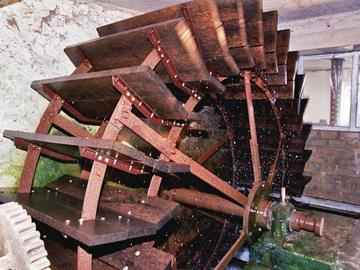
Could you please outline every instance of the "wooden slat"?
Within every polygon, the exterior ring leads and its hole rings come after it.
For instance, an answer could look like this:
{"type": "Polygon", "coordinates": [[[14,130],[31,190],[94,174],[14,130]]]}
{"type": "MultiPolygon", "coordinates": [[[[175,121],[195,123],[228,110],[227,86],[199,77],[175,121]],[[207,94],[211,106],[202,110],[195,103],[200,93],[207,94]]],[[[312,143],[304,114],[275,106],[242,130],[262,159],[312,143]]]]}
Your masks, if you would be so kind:
{"type": "Polygon", "coordinates": [[[277,47],[276,47],[278,62],[279,65],[286,65],[287,63],[287,56],[289,48],[290,40],[290,30],[288,29],[284,30],[281,30],[277,32],[277,47]]]}
{"type": "Polygon", "coordinates": [[[169,119],[173,120],[178,119],[195,119],[196,115],[188,112],[182,107],[182,103],[177,100],[167,87],[163,84],[155,73],[147,66],[136,66],[138,67],[125,68],[63,77],[33,82],[32,88],[49,100],[50,98],[43,90],[44,85],[48,87],[78,111],[84,115],[93,119],[108,119],[111,115],[121,95],[120,92],[113,87],[112,76],[120,76],[142,99],[161,119],[169,119]]]}
{"type": "Polygon", "coordinates": [[[240,70],[234,59],[230,54],[225,32],[215,0],[203,0],[201,1],[193,1],[188,5],[190,14],[194,28],[195,34],[199,43],[200,50],[208,68],[215,76],[225,76],[239,74],[240,70]]]}
{"type": "Polygon", "coordinates": [[[11,201],[15,201],[21,204],[33,218],[78,241],[88,246],[93,246],[121,241],[156,234],[156,226],[145,221],[129,216],[129,215],[121,219],[118,218],[119,214],[106,208],[99,208],[97,217],[95,220],[79,222],[81,215],[82,201],[72,197],[56,192],[48,192],[46,188],[36,188],[31,194],[17,194],[12,188],[0,189],[0,201],[3,203],[11,201]]]}
{"type": "Polygon", "coordinates": [[[243,0],[244,13],[245,17],[247,37],[249,46],[250,46],[253,57],[255,61],[256,68],[261,69],[266,69],[265,61],[264,42],[263,15],[263,4],[262,0],[243,0]]]}
{"type": "Polygon", "coordinates": [[[216,2],[218,7],[221,20],[223,24],[226,35],[227,40],[230,53],[233,57],[236,62],[241,69],[246,69],[253,68],[255,64],[250,51],[248,44],[246,32],[244,12],[242,0],[217,0],[216,2]]]}
{"type": "Polygon", "coordinates": [[[103,262],[118,269],[144,270],[170,270],[174,261],[174,257],[170,254],[150,246],[147,242],[145,244],[133,246],[112,254],[100,257],[97,259],[103,262]]]}
{"type": "MultiPolygon", "coordinates": [[[[184,82],[202,81],[202,84],[209,86],[209,89],[216,89],[221,92],[223,88],[220,83],[210,76],[196,43],[192,36],[191,29],[184,18],[179,18],[168,21],[148,25],[138,28],[115,33],[111,35],[96,39],[83,43],[67,47],[65,51],[68,56],[76,66],[80,60],[78,58],[78,51],[81,51],[92,64],[94,71],[106,70],[139,65],[143,62],[152,51],[153,47],[148,37],[150,30],[154,29],[159,36],[162,43],[165,47],[171,61],[174,65],[179,76],[184,82]]],[[[161,63],[156,68],[156,72],[164,82],[169,82],[170,79],[161,63]]]]}
{"type": "Polygon", "coordinates": [[[265,81],[268,84],[266,85],[272,86],[287,85],[287,72],[286,65],[278,65],[278,73],[274,74],[268,74],[264,75],[265,81]]]}
{"type": "Polygon", "coordinates": [[[288,53],[287,66],[287,72],[288,80],[294,81],[295,80],[295,76],[297,72],[297,68],[299,53],[297,52],[290,52],[288,53]]]}
{"type": "Polygon", "coordinates": [[[152,168],[156,171],[167,173],[189,172],[190,170],[188,165],[177,164],[153,159],[137,149],[126,145],[118,141],[104,139],[90,138],[84,138],[61,136],[31,133],[16,131],[4,130],[4,137],[14,140],[20,139],[28,141],[51,149],[55,148],[59,152],[67,154],[74,157],[76,154],[71,155],[71,151],[76,152],[78,147],[83,147],[96,149],[97,152],[104,152],[103,157],[115,158],[120,161],[123,161],[127,163],[142,164],[152,168]],[[66,152],[62,152],[65,148],[66,152]]]}
{"type": "Polygon", "coordinates": [[[123,20],[113,23],[96,28],[99,36],[103,36],[125,31],[141,27],[166,21],[182,17],[183,15],[180,9],[186,6],[188,2],[168,7],[158,10],[136,16],[123,20]]]}
{"type": "MultiPolygon", "coordinates": [[[[104,185],[101,195],[99,205],[106,208],[114,211],[125,218],[131,213],[132,217],[148,222],[155,225],[158,230],[169,221],[180,209],[180,205],[174,202],[157,198],[152,198],[145,195],[147,194],[141,194],[128,191],[124,189],[119,189],[108,185],[104,185]]],[[[85,194],[87,182],[72,176],[65,175],[54,181],[47,184],[46,187],[52,190],[78,199],[83,200],[85,194]]]]}
{"type": "Polygon", "coordinates": [[[278,67],[276,53],[277,37],[277,33],[278,15],[277,11],[269,11],[271,12],[266,12],[263,14],[264,34],[264,46],[265,52],[266,68],[265,73],[272,74],[277,73],[278,71],[278,67]]]}

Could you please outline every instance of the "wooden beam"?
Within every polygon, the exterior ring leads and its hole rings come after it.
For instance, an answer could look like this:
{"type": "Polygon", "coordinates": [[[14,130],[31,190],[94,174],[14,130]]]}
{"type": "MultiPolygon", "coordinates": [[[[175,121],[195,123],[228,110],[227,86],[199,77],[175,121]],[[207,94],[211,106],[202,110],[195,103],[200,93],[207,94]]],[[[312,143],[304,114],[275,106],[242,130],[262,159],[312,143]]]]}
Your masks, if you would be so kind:
{"type": "Polygon", "coordinates": [[[212,173],[192,159],[184,154],[176,148],[176,146],[170,143],[167,139],[162,137],[155,131],[135,115],[129,111],[126,111],[119,120],[124,125],[135,133],[141,137],[162,153],[170,160],[179,163],[186,164],[190,165],[190,172],[197,177],[203,181],[235,201],[242,205],[247,205],[247,197],[237,190],[231,186],[225,181],[212,173]]]}

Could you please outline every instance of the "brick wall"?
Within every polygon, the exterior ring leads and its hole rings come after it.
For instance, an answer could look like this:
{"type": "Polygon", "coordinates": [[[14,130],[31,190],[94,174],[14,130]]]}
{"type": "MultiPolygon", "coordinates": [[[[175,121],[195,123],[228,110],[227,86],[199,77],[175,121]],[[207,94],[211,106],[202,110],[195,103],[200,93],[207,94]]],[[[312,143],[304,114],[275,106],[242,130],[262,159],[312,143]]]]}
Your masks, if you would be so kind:
{"type": "Polygon", "coordinates": [[[312,154],[305,168],[305,174],[312,176],[312,180],[307,186],[304,192],[305,195],[356,204],[360,204],[360,133],[351,132],[329,131],[324,131],[312,130],[310,135],[306,144],[306,149],[312,150],[312,154]]]}

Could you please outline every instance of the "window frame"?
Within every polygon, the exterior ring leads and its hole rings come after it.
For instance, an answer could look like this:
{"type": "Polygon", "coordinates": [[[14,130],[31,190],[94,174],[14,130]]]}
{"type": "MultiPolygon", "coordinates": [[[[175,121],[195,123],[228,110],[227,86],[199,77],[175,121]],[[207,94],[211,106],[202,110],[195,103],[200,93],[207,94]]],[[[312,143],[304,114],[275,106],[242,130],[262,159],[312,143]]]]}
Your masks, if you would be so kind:
{"type": "Polygon", "coordinates": [[[298,74],[304,74],[304,61],[309,60],[315,60],[328,59],[339,58],[352,57],[352,64],[351,87],[350,113],[349,126],[339,126],[321,125],[317,123],[308,123],[312,125],[312,129],[314,130],[335,131],[339,131],[360,132],[360,126],[357,126],[357,118],[358,106],[360,106],[357,101],[358,97],[359,88],[359,73],[360,67],[359,69],[360,60],[359,62],[360,55],[360,51],[354,51],[356,52],[340,53],[324,54],[318,55],[300,56],[298,70],[298,74]]]}

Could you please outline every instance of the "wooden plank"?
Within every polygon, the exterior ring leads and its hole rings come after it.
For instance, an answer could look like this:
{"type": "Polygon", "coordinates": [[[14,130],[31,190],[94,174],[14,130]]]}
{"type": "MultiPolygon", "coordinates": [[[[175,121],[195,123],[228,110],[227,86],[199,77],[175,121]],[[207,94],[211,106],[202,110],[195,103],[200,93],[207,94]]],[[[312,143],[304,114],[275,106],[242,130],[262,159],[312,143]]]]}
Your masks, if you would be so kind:
{"type": "MultiPolygon", "coordinates": [[[[189,165],[183,165],[154,159],[146,155],[142,152],[134,148],[117,141],[108,139],[86,138],[73,137],[50,135],[4,130],[4,136],[13,140],[17,139],[21,139],[38,144],[45,143],[48,148],[53,149],[50,145],[73,146],[79,147],[94,148],[98,152],[102,152],[105,154],[99,154],[104,158],[115,158],[120,161],[123,160],[128,163],[141,164],[151,167],[154,171],[158,171],[166,173],[182,173],[190,171],[189,165]]],[[[55,150],[61,151],[56,146],[55,150]]],[[[69,153],[65,153],[71,156],[75,156],[69,153]]]]}
{"type": "Polygon", "coordinates": [[[223,24],[226,35],[229,51],[235,61],[241,69],[246,69],[253,68],[255,64],[253,59],[249,48],[247,39],[245,21],[243,5],[242,0],[217,0],[216,2],[218,7],[221,20],[223,24]]]}
{"type": "Polygon", "coordinates": [[[235,256],[236,253],[241,247],[245,242],[247,239],[247,235],[243,232],[245,231],[241,231],[240,234],[239,238],[236,241],[231,247],[224,257],[220,260],[214,269],[217,270],[222,270],[226,268],[226,267],[234,256],[235,256]]]}
{"type": "Polygon", "coordinates": [[[277,43],[277,31],[278,19],[278,15],[277,11],[269,11],[271,12],[266,12],[263,14],[264,34],[264,48],[265,52],[266,68],[265,73],[269,74],[273,74],[278,72],[277,61],[276,51],[277,43]]]}
{"type": "Polygon", "coordinates": [[[255,63],[255,68],[260,69],[265,69],[266,67],[265,60],[265,56],[264,47],[262,46],[252,46],[254,47],[250,47],[250,50],[255,63]]]}
{"type": "Polygon", "coordinates": [[[249,46],[244,46],[246,47],[242,47],[230,48],[229,51],[232,56],[238,65],[241,69],[250,69],[254,68],[255,64],[254,57],[253,59],[252,53],[249,46]]]}
{"type": "MultiPolygon", "coordinates": [[[[184,18],[180,18],[172,20],[148,25],[138,28],[115,33],[111,35],[68,47],[64,50],[74,64],[77,65],[79,61],[77,53],[80,49],[83,53],[92,64],[95,71],[106,70],[141,65],[146,58],[154,49],[148,37],[150,31],[155,29],[171,61],[175,67],[177,73],[182,80],[186,82],[201,81],[211,89],[223,90],[222,85],[210,76],[210,72],[207,68],[195,41],[190,27],[186,22],[184,18]]],[[[156,66],[156,72],[165,83],[171,81],[162,64],[156,66]]]]}
{"type": "Polygon", "coordinates": [[[119,214],[106,208],[100,208],[96,219],[89,221],[79,221],[81,215],[82,201],[72,197],[53,191],[49,192],[44,188],[36,188],[31,194],[17,194],[12,188],[6,188],[0,190],[0,201],[4,203],[11,201],[15,201],[21,204],[33,218],[76,240],[88,246],[93,246],[116,242],[146,236],[152,235],[156,233],[156,227],[152,224],[128,215],[119,220],[119,214]]]}
{"type": "Polygon", "coordinates": [[[241,0],[216,0],[216,2],[219,12],[221,20],[224,26],[227,38],[228,45],[230,48],[235,47],[243,47],[248,45],[246,33],[244,13],[243,5],[241,0]]]}
{"type": "Polygon", "coordinates": [[[155,248],[151,246],[147,243],[133,246],[120,251],[104,256],[97,258],[101,261],[117,269],[145,270],[170,270],[175,258],[170,254],[155,248]]]}
{"type": "Polygon", "coordinates": [[[288,80],[294,81],[297,72],[297,68],[299,53],[297,52],[290,52],[288,53],[287,66],[287,72],[288,80]]]}
{"type": "Polygon", "coordinates": [[[182,17],[183,15],[181,9],[189,3],[187,2],[176,5],[168,7],[162,9],[132,17],[127,19],[106,25],[97,28],[97,33],[98,31],[99,36],[111,35],[112,34],[129,30],[141,27],[166,21],[182,17]]]}
{"type": "MultiPolygon", "coordinates": [[[[155,225],[156,229],[159,229],[167,223],[180,209],[180,205],[174,202],[157,198],[148,197],[144,194],[141,194],[128,191],[124,189],[119,189],[105,184],[103,187],[99,203],[100,207],[106,208],[114,211],[125,218],[131,213],[132,217],[148,222],[155,225]]],[[[81,179],[71,176],[65,175],[47,184],[46,187],[52,190],[78,199],[83,200],[85,193],[87,183],[81,179]]]]}
{"type": "Polygon", "coordinates": [[[113,76],[120,76],[150,108],[162,119],[180,120],[196,118],[196,114],[186,111],[182,106],[182,104],[159,79],[157,75],[147,66],[138,66],[136,67],[126,68],[75,75],[33,82],[31,87],[47,99],[51,98],[43,91],[43,86],[47,86],[58,95],[62,97],[65,101],[77,110],[88,117],[95,119],[109,119],[121,95],[120,92],[113,87],[113,76]]]}
{"type": "Polygon", "coordinates": [[[265,69],[266,67],[265,61],[264,42],[263,15],[263,0],[243,0],[244,13],[245,17],[247,37],[248,43],[251,49],[252,54],[255,61],[256,68],[261,69],[265,69]]]}
{"type": "Polygon", "coordinates": [[[290,38],[290,30],[288,29],[284,30],[281,30],[277,32],[277,46],[276,48],[278,60],[278,64],[281,65],[286,65],[287,63],[287,55],[289,50],[290,38]]]}
{"type": "Polygon", "coordinates": [[[265,56],[266,64],[266,70],[263,72],[266,74],[275,74],[279,72],[279,70],[277,62],[277,57],[276,52],[266,52],[265,56]]]}
{"type": "Polygon", "coordinates": [[[275,85],[279,86],[283,85],[287,85],[287,74],[286,65],[278,65],[278,73],[274,74],[265,74],[264,77],[265,83],[270,86],[274,86],[275,85]]]}
{"type": "Polygon", "coordinates": [[[199,43],[200,50],[208,68],[215,76],[225,76],[239,74],[240,70],[233,58],[230,54],[225,32],[215,0],[204,0],[200,1],[191,1],[188,6],[194,29],[195,34],[199,43]]]}

